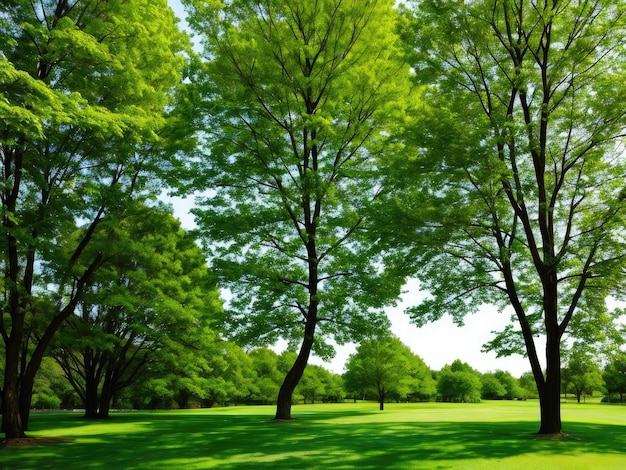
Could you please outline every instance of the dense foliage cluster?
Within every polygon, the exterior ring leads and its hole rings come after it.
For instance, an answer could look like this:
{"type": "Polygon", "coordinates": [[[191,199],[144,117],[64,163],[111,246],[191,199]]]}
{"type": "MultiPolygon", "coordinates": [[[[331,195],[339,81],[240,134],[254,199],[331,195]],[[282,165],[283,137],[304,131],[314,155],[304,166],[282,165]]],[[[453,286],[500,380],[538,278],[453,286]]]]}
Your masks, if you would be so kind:
{"type": "MultiPolygon", "coordinates": [[[[536,385],[530,372],[517,378],[505,371],[480,373],[464,362],[457,360],[438,371],[430,370],[423,361],[395,338],[387,338],[383,340],[366,342],[346,361],[344,375],[333,373],[318,365],[309,365],[294,394],[294,403],[333,403],[367,400],[379,403],[382,410],[385,403],[439,401],[443,402],[470,403],[482,400],[522,400],[539,398],[536,385]]],[[[279,354],[268,348],[258,348],[246,352],[231,342],[223,342],[219,351],[207,349],[193,360],[172,369],[171,362],[159,362],[164,355],[157,356],[149,366],[112,395],[111,406],[120,409],[161,409],[245,405],[273,405],[286,371],[294,359],[295,353],[286,351],[279,354]],[[211,366],[198,373],[197,362],[205,362],[211,366]]],[[[626,398],[626,371],[622,354],[604,367],[603,371],[591,361],[576,365],[573,359],[565,369],[562,393],[565,399],[570,392],[578,401],[587,397],[603,395],[606,402],[623,402],[626,398]],[[589,382],[589,373],[584,370],[592,370],[595,379],[589,382]]],[[[84,409],[86,403],[79,391],[72,387],[65,373],[52,358],[46,358],[39,374],[33,398],[33,407],[39,409],[84,409]]]]}

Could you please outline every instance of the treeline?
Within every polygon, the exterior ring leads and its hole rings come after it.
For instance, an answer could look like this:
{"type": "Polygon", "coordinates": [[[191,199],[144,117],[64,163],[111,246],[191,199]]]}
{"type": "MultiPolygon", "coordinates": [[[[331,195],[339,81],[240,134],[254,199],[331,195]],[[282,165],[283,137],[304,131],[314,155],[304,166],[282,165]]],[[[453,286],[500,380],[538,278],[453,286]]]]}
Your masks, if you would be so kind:
{"type": "MultiPolygon", "coordinates": [[[[517,378],[507,371],[481,373],[459,359],[437,371],[430,370],[423,361],[396,338],[386,338],[381,340],[365,341],[347,361],[344,375],[334,373],[319,365],[309,365],[294,394],[294,403],[332,403],[356,400],[377,400],[382,410],[385,402],[417,402],[432,401],[455,402],[477,402],[481,400],[513,400],[538,398],[535,381],[530,371],[517,378]]],[[[230,342],[223,342],[219,350],[187,363],[187,367],[171,368],[172,363],[157,357],[127,380],[125,387],[107,391],[105,382],[99,384],[98,393],[110,397],[112,407],[122,409],[162,409],[265,404],[274,404],[285,373],[294,359],[295,352],[285,351],[279,354],[266,347],[246,351],[230,342]],[[203,373],[197,371],[197,362],[206,364],[203,373]]],[[[606,401],[623,401],[626,396],[626,355],[620,354],[602,370],[588,363],[584,366],[575,358],[564,368],[562,393],[576,396],[579,400],[596,392],[604,393],[606,401]]],[[[51,357],[46,357],[38,376],[33,397],[33,409],[85,409],[84,384],[69,379],[61,364],[51,357]]],[[[87,408],[86,416],[95,417],[87,408]]]]}

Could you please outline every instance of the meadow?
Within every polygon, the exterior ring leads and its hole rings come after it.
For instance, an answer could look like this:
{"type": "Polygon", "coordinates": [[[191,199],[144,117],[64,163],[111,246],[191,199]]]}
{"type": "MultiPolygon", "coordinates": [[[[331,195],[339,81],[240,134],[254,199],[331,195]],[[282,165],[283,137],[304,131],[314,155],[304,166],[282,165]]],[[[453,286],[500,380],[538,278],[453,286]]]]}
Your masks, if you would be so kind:
{"type": "Polygon", "coordinates": [[[64,437],[69,441],[27,447],[7,447],[0,449],[0,468],[27,469],[148,469],[152,468],[187,469],[218,468],[223,469],[509,469],[626,469],[626,407],[591,403],[585,404],[565,403],[562,410],[564,431],[568,435],[559,439],[539,438],[534,434],[538,428],[538,405],[537,401],[501,402],[484,401],[476,404],[425,403],[421,404],[388,404],[383,412],[378,411],[376,403],[299,405],[293,407],[294,420],[287,422],[272,422],[274,407],[244,407],[148,412],[117,412],[107,421],[86,421],[79,412],[37,413],[32,414],[30,437],[64,437]]]}

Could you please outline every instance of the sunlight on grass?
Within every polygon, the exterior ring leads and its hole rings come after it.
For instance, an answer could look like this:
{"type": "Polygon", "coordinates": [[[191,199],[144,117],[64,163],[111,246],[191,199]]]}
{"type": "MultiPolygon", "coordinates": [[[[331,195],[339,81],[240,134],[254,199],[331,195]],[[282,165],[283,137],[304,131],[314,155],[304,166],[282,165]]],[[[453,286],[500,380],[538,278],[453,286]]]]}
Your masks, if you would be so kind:
{"type": "Polygon", "coordinates": [[[591,404],[563,404],[564,430],[572,436],[559,440],[540,439],[534,436],[538,426],[538,402],[486,402],[468,405],[436,403],[414,404],[388,404],[383,412],[378,411],[375,403],[294,406],[294,420],[287,422],[272,422],[273,407],[241,407],[163,412],[116,413],[107,422],[90,422],[73,413],[33,414],[31,436],[56,436],[74,439],[69,443],[23,448],[0,449],[0,468],[38,469],[43,468],[122,468],[145,469],[168,468],[273,469],[277,468],[372,469],[544,469],[582,470],[591,468],[626,469],[626,407],[591,404]]]}

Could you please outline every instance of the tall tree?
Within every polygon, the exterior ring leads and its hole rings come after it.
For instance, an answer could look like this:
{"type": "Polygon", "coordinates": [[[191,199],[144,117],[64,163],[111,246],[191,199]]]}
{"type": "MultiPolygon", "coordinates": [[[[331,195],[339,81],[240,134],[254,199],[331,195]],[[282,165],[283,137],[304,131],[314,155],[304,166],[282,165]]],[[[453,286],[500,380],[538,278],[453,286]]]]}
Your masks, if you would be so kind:
{"type": "Polygon", "coordinates": [[[145,171],[154,166],[154,158],[160,154],[157,135],[163,124],[171,90],[180,80],[185,60],[180,53],[187,45],[187,38],[177,30],[175,19],[165,0],[153,1],[142,0],[101,2],[54,0],[31,1],[7,0],[0,6],[0,116],[0,134],[2,166],[1,200],[2,236],[0,264],[4,272],[0,332],[6,347],[2,403],[2,426],[7,439],[23,437],[27,428],[34,379],[47,347],[63,321],[73,313],[91,277],[104,261],[100,253],[92,252],[87,260],[86,248],[104,220],[122,216],[125,204],[146,190],[145,171]],[[80,237],[73,237],[77,224],[84,227],[80,237]],[[38,333],[36,343],[29,343],[35,329],[38,333]]]}
{"type": "Polygon", "coordinates": [[[541,434],[561,433],[560,376],[561,344],[566,335],[581,336],[613,321],[605,303],[607,294],[624,295],[624,179],[626,175],[623,140],[626,126],[626,64],[623,39],[626,32],[625,1],[495,0],[464,2],[423,0],[407,13],[412,27],[405,30],[415,52],[414,69],[432,111],[431,122],[419,122],[414,131],[424,156],[397,168],[414,178],[427,172],[432,183],[413,188],[413,200],[434,201],[423,213],[407,213],[405,222],[434,213],[438,217],[415,246],[416,272],[431,298],[410,311],[415,321],[422,324],[448,313],[458,320],[485,302],[512,309],[514,321],[487,346],[503,354],[526,350],[540,397],[541,434]],[[537,335],[546,338],[545,358],[541,358],[536,343],[537,335]],[[441,244],[431,251],[422,249],[431,239],[441,244]]]}
{"type": "Polygon", "coordinates": [[[206,154],[190,163],[193,189],[209,192],[195,213],[212,262],[221,274],[223,285],[233,293],[227,320],[234,337],[244,344],[270,344],[283,337],[300,350],[278,393],[276,419],[290,419],[292,396],[313,350],[324,358],[334,353],[325,340],[332,337],[340,343],[368,336],[388,324],[381,307],[398,297],[400,283],[385,274],[374,246],[360,242],[359,233],[366,226],[366,208],[379,189],[376,162],[393,149],[389,139],[402,121],[407,97],[409,69],[402,60],[398,37],[394,33],[398,16],[391,0],[368,1],[350,0],[262,0],[211,2],[188,0],[189,23],[204,38],[206,66],[204,93],[206,154]]]}
{"type": "Polygon", "coordinates": [[[346,364],[344,378],[346,389],[350,392],[359,392],[372,395],[378,400],[380,411],[384,410],[385,399],[394,396],[398,398],[404,398],[412,394],[423,396],[433,395],[435,391],[435,385],[430,371],[424,362],[396,337],[388,337],[381,339],[363,341],[355,353],[350,356],[346,364]]]}

